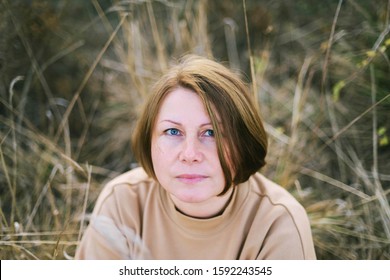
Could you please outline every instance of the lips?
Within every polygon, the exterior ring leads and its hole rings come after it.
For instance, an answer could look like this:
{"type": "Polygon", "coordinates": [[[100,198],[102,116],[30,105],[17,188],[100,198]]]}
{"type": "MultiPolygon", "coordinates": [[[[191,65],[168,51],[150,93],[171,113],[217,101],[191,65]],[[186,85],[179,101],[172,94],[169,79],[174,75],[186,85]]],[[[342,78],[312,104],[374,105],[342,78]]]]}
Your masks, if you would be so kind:
{"type": "Polygon", "coordinates": [[[194,184],[202,181],[208,178],[209,177],[204,175],[198,174],[182,174],[176,177],[179,181],[180,181],[187,184],[194,184]]]}

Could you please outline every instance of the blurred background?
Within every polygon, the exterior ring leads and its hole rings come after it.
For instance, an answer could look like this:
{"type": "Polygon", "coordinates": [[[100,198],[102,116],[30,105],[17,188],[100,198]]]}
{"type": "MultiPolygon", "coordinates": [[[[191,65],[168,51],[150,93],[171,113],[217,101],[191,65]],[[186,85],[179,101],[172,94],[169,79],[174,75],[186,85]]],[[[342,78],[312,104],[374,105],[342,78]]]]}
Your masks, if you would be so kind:
{"type": "Polygon", "coordinates": [[[323,1],[243,0],[212,1],[200,0],[89,0],[0,0],[0,259],[72,259],[97,197],[106,181],[133,167],[134,161],[130,147],[130,137],[135,120],[153,82],[178,58],[185,54],[192,53],[215,58],[238,72],[249,85],[259,104],[269,135],[270,149],[263,173],[289,190],[306,208],[311,222],[318,259],[390,259],[390,59],[390,0],[327,0],[323,1]]]}

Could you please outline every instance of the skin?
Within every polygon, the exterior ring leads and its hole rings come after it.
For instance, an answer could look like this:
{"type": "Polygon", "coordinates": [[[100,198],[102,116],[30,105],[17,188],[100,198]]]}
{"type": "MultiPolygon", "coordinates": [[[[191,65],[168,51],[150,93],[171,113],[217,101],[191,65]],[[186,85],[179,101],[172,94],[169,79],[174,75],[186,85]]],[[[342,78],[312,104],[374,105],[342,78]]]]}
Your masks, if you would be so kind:
{"type": "Polygon", "coordinates": [[[152,134],[152,145],[151,149],[153,166],[157,179],[161,185],[170,195],[176,207],[183,213],[189,216],[200,218],[208,218],[218,215],[225,207],[232,193],[232,189],[222,196],[218,196],[223,190],[225,182],[217,151],[216,143],[210,119],[199,96],[194,91],[179,87],[167,95],[163,101],[156,119],[152,134]]]}

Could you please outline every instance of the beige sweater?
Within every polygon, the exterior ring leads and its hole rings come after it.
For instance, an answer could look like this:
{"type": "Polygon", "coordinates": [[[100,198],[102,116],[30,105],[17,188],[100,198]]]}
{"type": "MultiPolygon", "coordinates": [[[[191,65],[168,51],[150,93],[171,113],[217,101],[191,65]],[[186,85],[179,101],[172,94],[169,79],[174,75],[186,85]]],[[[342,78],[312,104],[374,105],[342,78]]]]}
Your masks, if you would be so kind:
{"type": "Polygon", "coordinates": [[[236,187],[229,205],[220,216],[208,219],[191,218],[177,211],[170,197],[160,185],[148,177],[140,167],[118,177],[109,183],[103,190],[98,199],[90,222],[77,249],[75,259],[221,259],[316,259],[309,221],[305,210],[286,190],[257,173],[246,182],[236,187]]]}

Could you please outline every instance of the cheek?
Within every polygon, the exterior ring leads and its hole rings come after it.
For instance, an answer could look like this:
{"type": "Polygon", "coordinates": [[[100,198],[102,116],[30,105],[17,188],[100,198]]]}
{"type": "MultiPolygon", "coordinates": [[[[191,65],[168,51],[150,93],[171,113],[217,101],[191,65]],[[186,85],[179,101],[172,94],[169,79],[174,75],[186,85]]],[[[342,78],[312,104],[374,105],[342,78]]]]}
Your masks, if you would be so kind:
{"type": "Polygon", "coordinates": [[[162,170],[166,170],[167,166],[169,166],[175,156],[175,147],[177,147],[177,145],[175,145],[169,141],[165,139],[156,137],[158,138],[152,139],[151,147],[151,151],[152,163],[156,174],[161,172],[162,170]]]}
{"type": "Polygon", "coordinates": [[[176,144],[171,142],[173,141],[167,141],[166,139],[157,137],[153,139],[152,140],[151,146],[152,158],[154,157],[158,158],[167,156],[172,154],[173,150],[177,145],[173,145],[176,144]]]}
{"type": "Polygon", "coordinates": [[[164,151],[164,149],[162,149],[157,141],[153,140],[152,139],[151,150],[152,161],[154,168],[157,164],[158,167],[158,164],[163,157],[164,151]]]}
{"type": "Polygon", "coordinates": [[[156,176],[159,181],[160,179],[161,173],[163,169],[164,163],[165,165],[164,158],[165,160],[164,154],[162,150],[156,142],[152,141],[151,150],[151,155],[153,168],[156,176]]]}

